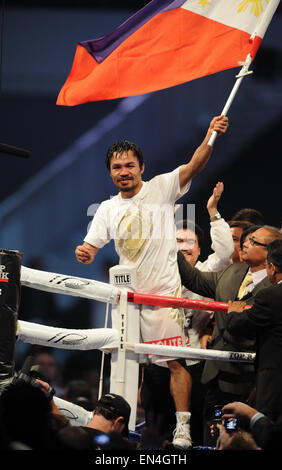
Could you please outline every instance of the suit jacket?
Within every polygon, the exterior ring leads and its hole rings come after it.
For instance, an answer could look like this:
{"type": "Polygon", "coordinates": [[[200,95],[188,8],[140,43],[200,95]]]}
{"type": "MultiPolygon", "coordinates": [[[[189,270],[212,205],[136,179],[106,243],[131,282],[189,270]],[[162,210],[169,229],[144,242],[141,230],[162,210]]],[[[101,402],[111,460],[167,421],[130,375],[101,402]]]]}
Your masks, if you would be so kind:
{"type": "Polygon", "coordinates": [[[251,433],[255,440],[258,445],[264,450],[277,450],[281,451],[282,427],[281,422],[274,422],[264,415],[260,416],[251,427],[251,433]]]}
{"type": "Polygon", "coordinates": [[[236,336],[249,337],[256,334],[256,358],[255,362],[256,376],[256,401],[255,408],[261,412],[273,418],[282,414],[282,283],[262,290],[257,294],[252,308],[241,313],[232,312],[228,314],[227,323],[227,329],[232,335],[236,336]]]}
{"type": "MultiPolygon", "coordinates": [[[[235,263],[230,265],[220,272],[202,272],[188,263],[180,251],[178,253],[178,263],[182,284],[192,291],[206,297],[212,298],[220,302],[228,302],[228,300],[236,300],[239,288],[249,268],[246,263],[235,263]]],[[[217,378],[219,388],[224,392],[238,394],[246,394],[250,392],[255,383],[254,365],[240,362],[235,362],[207,360],[206,361],[202,377],[202,383],[207,383],[213,379],[217,378]]],[[[211,341],[209,345],[210,349],[227,351],[248,352],[255,352],[255,337],[251,338],[243,338],[231,335],[226,329],[227,315],[225,312],[215,312],[215,324],[211,341]]],[[[257,284],[252,292],[245,299],[247,304],[253,305],[256,294],[262,289],[271,285],[267,277],[257,284]]]]}

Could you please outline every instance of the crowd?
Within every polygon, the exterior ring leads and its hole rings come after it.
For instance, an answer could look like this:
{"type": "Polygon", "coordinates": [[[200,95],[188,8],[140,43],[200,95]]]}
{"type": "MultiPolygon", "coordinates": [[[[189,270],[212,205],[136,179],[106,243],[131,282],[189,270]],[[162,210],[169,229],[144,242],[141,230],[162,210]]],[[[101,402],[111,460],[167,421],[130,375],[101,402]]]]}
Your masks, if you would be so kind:
{"type": "MultiPolygon", "coordinates": [[[[175,203],[188,192],[192,181],[204,168],[213,152],[209,140],[214,131],[219,136],[225,134],[229,124],[227,116],[216,116],[211,121],[205,137],[189,161],[169,172],[157,176],[148,181],[141,180],[145,167],[143,153],[137,145],[128,141],[115,142],[108,150],[105,162],[118,194],[100,204],[82,244],[75,248],[77,262],[91,264],[100,250],[113,239],[120,264],[137,267],[137,292],[202,300],[209,299],[228,304],[228,312],[215,312],[142,305],[140,309],[140,333],[142,343],[163,343],[175,337],[188,348],[230,352],[233,360],[215,360],[178,359],[176,347],[174,357],[152,354],[140,363],[140,380],[138,394],[138,418],[145,417],[138,434],[129,433],[130,406],[123,397],[104,390],[101,397],[97,393],[99,367],[87,366],[86,356],[78,354],[69,357],[60,377],[56,373],[56,364],[50,352],[32,348],[21,368],[16,368],[17,321],[20,316],[21,292],[20,272],[21,253],[4,250],[0,251],[1,262],[0,317],[0,420],[1,448],[6,449],[56,450],[84,450],[107,449],[187,451],[199,448],[221,450],[265,450],[279,448],[282,410],[282,368],[280,359],[282,334],[281,310],[282,304],[282,230],[268,224],[256,209],[241,209],[226,222],[218,207],[224,189],[222,181],[217,183],[206,204],[210,222],[211,253],[203,260],[201,255],[205,233],[193,220],[177,220],[175,203]],[[240,360],[240,352],[255,353],[255,361],[240,360]]],[[[36,296],[36,305],[31,307],[31,318],[36,317],[41,301],[44,305],[44,316],[48,315],[48,305],[44,301],[45,294],[36,296]]],[[[23,312],[31,304],[28,297],[23,312]]],[[[91,351],[90,361],[96,362],[91,351]]],[[[87,305],[80,305],[88,311],[87,305]]]]}
{"type": "MultiPolygon", "coordinates": [[[[210,360],[202,361],[190,359],[182,361],[191,378],[189,387],[190,409],[189,432],[191,436],[191,449],[236,450],[279,450],[282,436],[282,372],[280,357],[282,346],[282,234],[280,229],[265,224],[261,214],[252,209],[238,212],[228,223],[218,212],[217,205],[223,191],[223,184],[217,184],[207,206],[211,220],[211,253],[206,260],[199,261],[204,241],[204,231],[192,221],[177,222],[178,263],[183,285],[182,297],[196,299],[213,299],[229,302],[228,313],[185,310],[185,333],[187,347],[232,351],[256,351],[255,364],[232,363],[210,360]],[[249,283],[242,294],[236,280],[239,272],[242,279],[249,273],[253,273],[253,286],[249,283]],[[245,309],[246,302],[253,308],[245,309]]],[[[128,426],[131,410],[124,398],[106,391],[98,401],[97,395],[99,359],[94,360],[95,367],[87,366],[95,357],[83,352],[74,354],[61,369],[52,348],[32,346],[27,359],[20,370],[7,369],[2,360],[0,407],[0,449],[5,450],[91,450],[99,449],[134,450],[160,449],[169,451],[182,450],[172,445],[175,422],[175,406],[170,392],[169,369],[148,363],[140,364],[139,410],[144,421],[138,434],[138,439],[130,437],[128,426]],[[56,403],[56,396],[87,411],[87,419],[83,425],[76,426],[56,403]]]]}

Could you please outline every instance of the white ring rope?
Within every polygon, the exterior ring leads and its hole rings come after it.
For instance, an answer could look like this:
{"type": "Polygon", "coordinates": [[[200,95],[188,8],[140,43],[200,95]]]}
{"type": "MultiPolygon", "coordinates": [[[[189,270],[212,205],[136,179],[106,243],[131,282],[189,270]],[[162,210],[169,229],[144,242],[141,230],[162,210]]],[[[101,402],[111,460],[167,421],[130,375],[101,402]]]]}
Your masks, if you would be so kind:
{"type": "MultiPolygon", "coordinates": [[[[177,357],[182,358],[196,359],[203,360],[207,359],[234,362],[253,362],[255,357],[255,353],[251,353],[214,350],[197,349],[188,347],[181,347],[177,346],[177,357]]],[[[140,343],[138,344],[132,344],[128,343],[127,348],[133,351],[138,354],[147,354],[164,355],[175,357],[176,355],[175,350],[176,346],[165,346],[161,345],[140,343]]]]}
{"type": "MultiPolygon", "coordinates": [[[[119,334],[117,330],[109,328],[89,329],[81,330],[77,329],[73,330],[53,327],[18,320],[18,339],[25,342],[53,347],[69,349],[98,349],[104,351],[118,348],[119,342],[119,334]]],[[[121,289],[110,284],[83,278],[41,271],[22,266],[21,271],[21,284],[28,287],[50,292],[86,298],[112,304],[118,304],[121,289]]],[[[126,348],[138,354],[149,354],[166,355],[175,357],[177,349],[177,356],[182,358],[195,359],[221,360],[237,362],[253,362],[255,357],[255,353],[237,352],[233,352],[214,350],[193,349],[189,347],[166,346],[162,345],[138,343],[134,344],[126,343],[126,348]]]]}
{"type": "Polygon", "coordinates": [[[21,269],[21,285],[44,291],[86,298],[103,302],[114,304],[118,302],[119,293],[120,289],[110,284],[83,278],[47,272],[33,269],[22,266],[21,269]]]}
{"type": "Polygon", "coordinates": [[[18,330],[17,335],[20,340],[26,343],[36,344],[64,349],[75,349],[84,350],[95,349],[104,350],[116,348],[118,344],[118,334],[117,330],[108,328],[88,329],[75,329],[73,330],[47,326],[19,320],[18,323],[18,330]]]}

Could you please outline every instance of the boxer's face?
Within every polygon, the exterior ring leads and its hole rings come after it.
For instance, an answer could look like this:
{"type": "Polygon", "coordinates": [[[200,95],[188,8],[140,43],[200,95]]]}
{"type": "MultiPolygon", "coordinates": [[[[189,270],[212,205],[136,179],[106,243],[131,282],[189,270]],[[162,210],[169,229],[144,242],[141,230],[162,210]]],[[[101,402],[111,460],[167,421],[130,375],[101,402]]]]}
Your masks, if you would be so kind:
{"type": "Polygon", "coordinates": [[[138,159],[130,149],[129,151],[120,153],[114,153],[111,159],[110,166],[110,174],[113,182],[121,192],[122,197],[129,198],[133,196],[139,192],[142,186],[142,175],[144,171],[144,164],[140,167],[138,159]]]}

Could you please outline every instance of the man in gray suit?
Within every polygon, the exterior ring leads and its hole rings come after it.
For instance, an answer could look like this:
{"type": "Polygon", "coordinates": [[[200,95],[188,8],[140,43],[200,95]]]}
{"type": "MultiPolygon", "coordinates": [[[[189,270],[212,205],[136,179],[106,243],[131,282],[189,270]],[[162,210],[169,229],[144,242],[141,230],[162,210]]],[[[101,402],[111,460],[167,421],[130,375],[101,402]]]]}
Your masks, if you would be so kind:
{"type": "MultiPolygon", "coordinates": [[[[215,273],[201,272],[192,266],[186,261],[181,252],[178,252],[178,263],[182,284],[192,291],[205,297],[212,298],[220,302],[225,302],[242,299],[252,306],[256,294],[262,289],[271,285],[267,275],[265,267],[267,251],[267,246],[272,240],[282,238],[279,229],[265,225],[248,236],[244,241],[241,253],[242,263],[234,263],[223,270],[215,273]],[[251,279],[243,297],[238,295],[241,285],[247,274],[251,275],[251,279]]],[[[207,385],[207,390],[204,411],[204,419],[207,424],[204,440],[205,445],[211,444],[209,429],[209,420],[213,418],[214,405],[223,405],[232,401],[246,401],[254,386],[255,377],[253,364],[238,362],[231,362],[207,360],[203,371],[202,382],[207,385]]],[[[209,348],[216,350],[244,352],[255,352],[255,338],[248,338],[233,337],[226,329],[227,315],[223,312],[215,312],[215,324],[209,348]]]]}
{"type": "Polygon", "coordinates": [[[266,268],[268,277],[273,285],[266,289],[262,290],[257,294],[253,305],[251,309],[243,309],[243,302],[229,302],[227,325],[228,331],[233,335],[243,337],[256,336],[256,357],[255,361],[256,381],[256,395],[255,408],[266,415],[275,422],[282,414],[282,364],[281,360],[282,354],[282,240],[275,240],[267,246],[267,261],[266,268]]]}

